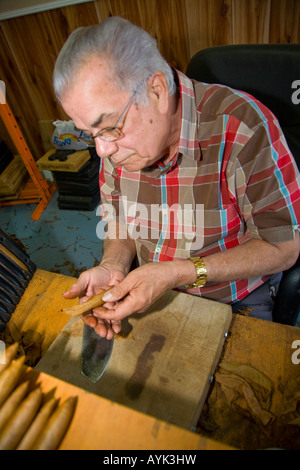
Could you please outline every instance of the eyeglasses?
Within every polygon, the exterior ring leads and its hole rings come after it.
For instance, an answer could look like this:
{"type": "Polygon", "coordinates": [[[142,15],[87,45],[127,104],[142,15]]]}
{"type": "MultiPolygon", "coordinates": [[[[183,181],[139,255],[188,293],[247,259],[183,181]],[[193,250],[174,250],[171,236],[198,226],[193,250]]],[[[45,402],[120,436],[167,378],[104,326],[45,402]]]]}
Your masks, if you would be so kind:
{"type": "Polygon", "coordinates": [[[94,139],[99,138],[107,142],[113,142],[119,139],[124,136],[124,134],[121,129],[117,127],[123,117],[129,108],[132,101],[137,92],[138,87],[137,87],[124,109],[120,116],[116,122],[112,127],[107,127],[98,131],[95,135],[89,134],[88,135],[85,131],[81,131],[78,140],[87,144],[88,146],[95,147],[96,144],[94,139]]]}

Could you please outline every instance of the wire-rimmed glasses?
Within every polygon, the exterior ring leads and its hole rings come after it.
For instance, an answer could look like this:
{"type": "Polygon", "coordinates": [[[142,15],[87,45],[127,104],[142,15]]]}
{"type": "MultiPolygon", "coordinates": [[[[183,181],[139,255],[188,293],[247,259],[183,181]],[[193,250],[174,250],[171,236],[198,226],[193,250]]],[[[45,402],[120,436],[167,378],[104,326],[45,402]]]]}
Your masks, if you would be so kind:
{"type": "Polygon", "coordinates": [[[124,109],[116,122],[113,126],[104,128],[99,131],[94,135],[86,133],[85,131],[81,131],[78,139],[82,142],[86,143],[88,146],[95,147],[96,144],[94,139],[99,138],[107,142],[113,142],[119,139],[124,136],[124,134],[121,129],[117,127],[121,120],[128,110],[133,99],[136,94],[138,86],[130,98],[124,109]]]}

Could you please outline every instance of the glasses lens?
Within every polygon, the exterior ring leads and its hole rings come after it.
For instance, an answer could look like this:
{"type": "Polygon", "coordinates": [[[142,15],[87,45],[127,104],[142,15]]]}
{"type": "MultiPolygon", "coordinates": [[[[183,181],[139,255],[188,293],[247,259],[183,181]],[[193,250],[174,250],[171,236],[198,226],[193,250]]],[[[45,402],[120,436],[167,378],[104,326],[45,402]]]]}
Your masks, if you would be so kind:
{"type": "Polygon", "coordinates": [[[79,141],[84,143],[88,145],[89,146],[95,146],[95,144],[93,136],[85,133],[83,132],[82,131],[78,139],[79,141]]]}
{"type": "Polygon", "coordinates": [[[112,142],[118,140],[123,135],[121,131],[122,130],[120,130],[116,128],[107,128],[102,130],[94,136],[91,134],[87,134],[83,132],[82,133],[79,137],[78,139],[82,142],[87,144],[88,146],[95,147],[95,138],[99,138],[107,142],[112,142]]]}
{"type": "Polygon", "coordinates": [[[105,128],[107,129],[103,129],[98,135],[97,133],[95,137],[98,137],[105,141],[110,142],[117,140],[123,135],[121,131],[119,129],[115,128],[105,128]]]}

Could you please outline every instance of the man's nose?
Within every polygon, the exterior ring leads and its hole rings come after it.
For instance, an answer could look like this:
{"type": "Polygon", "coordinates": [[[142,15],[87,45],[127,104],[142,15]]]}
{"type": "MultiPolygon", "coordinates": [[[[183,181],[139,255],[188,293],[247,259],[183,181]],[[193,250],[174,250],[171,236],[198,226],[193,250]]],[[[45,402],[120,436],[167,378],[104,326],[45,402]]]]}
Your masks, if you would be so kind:
{"type": "Polygon", "coordinates": [[[100,138],[96,138],[95,140],[96,148],[97,153],[99,157],[104,158],[109,156],[117,152],[118,151],[118,147],[117,142],[110,142],[104,141],[100,138]]]}

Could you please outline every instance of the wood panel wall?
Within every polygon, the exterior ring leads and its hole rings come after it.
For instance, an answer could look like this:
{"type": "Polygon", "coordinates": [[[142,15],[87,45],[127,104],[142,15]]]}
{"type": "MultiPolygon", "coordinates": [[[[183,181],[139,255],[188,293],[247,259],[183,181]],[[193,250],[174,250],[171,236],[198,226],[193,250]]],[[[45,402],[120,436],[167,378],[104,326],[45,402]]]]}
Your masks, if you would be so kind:
{"type": "MultiPolygon", "coordinates": [[[[60,49],[71,32],[78,27],[97,23],[112,15],[121,16],[144,28],[157,39],[158,45],[162,53],[171,64],[184,71],[190,58],[199,50],[216,45],[247,43],[300,43],[300,0],[108,0],[94,0],[94,1],[7,20],[0,22],[0,79],[5,81],[7,89],[7,100],[36,159],[43,155],[43,148],[39,132],[38,121],[42,120],[66,118],[56,101],[52,91],[52,72],[55,60],[60,49]]],[[[7,140],[6,131],[0,123],[0,138],[7,140]]]]}

